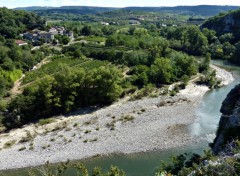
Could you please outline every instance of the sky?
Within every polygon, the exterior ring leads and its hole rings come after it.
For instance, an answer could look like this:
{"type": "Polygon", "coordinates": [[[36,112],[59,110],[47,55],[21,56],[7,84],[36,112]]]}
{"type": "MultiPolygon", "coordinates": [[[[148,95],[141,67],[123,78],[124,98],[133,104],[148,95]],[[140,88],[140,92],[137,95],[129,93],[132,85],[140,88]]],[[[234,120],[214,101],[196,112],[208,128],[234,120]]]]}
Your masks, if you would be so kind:
{"type": "Polygon", "coordinates": [[[189,5],[236,5],[240,6],[240,0],[0,0],[0,7],[5,6],[3,7],[13,8],[17,7],[38,6],[56,6],[54,7],[63,6],[92,6],[113,7],[117,7],[138,6],[168,6],[189,5]]]}

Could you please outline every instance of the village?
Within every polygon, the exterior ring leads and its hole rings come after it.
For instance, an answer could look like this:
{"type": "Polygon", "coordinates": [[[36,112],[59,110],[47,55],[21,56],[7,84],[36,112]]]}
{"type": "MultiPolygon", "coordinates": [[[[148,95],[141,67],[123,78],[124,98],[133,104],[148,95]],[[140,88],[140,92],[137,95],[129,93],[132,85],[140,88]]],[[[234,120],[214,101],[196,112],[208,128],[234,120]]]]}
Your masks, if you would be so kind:
{"type": "Polygon", "coordinates": [[[74,39],[73,32],[71,31],[66,30],[64,27],[60,26],[53,26],[47,31],[36,29],[29,31],[19,35],[24,39],[22,40],[15,40],[15,44],[16,44],[19,46],[28,45],[28,43],[30,43],[35,46],[39,46],[45,43],[57,45],[62,44],[66,44],[74,39]],[[61,42],[60,39],[63,39],[61,42]]]}

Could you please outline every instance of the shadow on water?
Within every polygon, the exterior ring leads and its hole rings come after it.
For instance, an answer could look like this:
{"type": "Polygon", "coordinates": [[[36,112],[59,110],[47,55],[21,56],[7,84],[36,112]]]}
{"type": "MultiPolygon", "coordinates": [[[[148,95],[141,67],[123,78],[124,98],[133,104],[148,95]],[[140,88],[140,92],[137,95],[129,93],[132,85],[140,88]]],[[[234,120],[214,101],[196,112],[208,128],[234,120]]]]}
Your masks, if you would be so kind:
{"type": "MultiPolygon", "coordinates": [[[[159,166],[162,161],[169,161],[171,156],[181,154],[186,152],[202,154],[204,149],[208,146],[208,142],[212,142],[221,115],[219,111],[222,103],[226,96],[229,92],[235,85],[240,83],[240,71],[239,67],[235,67],[230,65],[226,65],[220,61],[213,61],[213,64],[229,69],[234,74],[235,80],[229,85],[216,90],[212,90],[205,94],[202,102],[196,112],[198,118],[197,122],[190,126],[190,131],[194,136],[199,137],[203,137],[206,141],[197,144],[193,144],[182,148],[174,149],[166,151],[157,151],[126,155],[117,154],[113,155],[97,157],[83,160],[79,161],[86,165],[90,170],[96,166],[101,166],[105,172],[113,165],[117,166],[122,169],[126,172],[128,176],[142,176],[155,175],[155,171],[159,166]]],[[[4,175],[11,176],[24,176],[28,174],[29,167],[28,169],[9,170],[1,173],[4,175]]],[[[66,175],[75,175],[75,172],[70,169],[66,175]]],[[[90,113],[86,111],[87,112],[76,112],[81,114],[90,113]]],[[[40,169],[39,167],[32,169],[36,170],[40,169]]],[[[96,109],[91,109],[94,111],[96,109]]],[[[53,166],[53,168],[57,166],[53,166]]]]}

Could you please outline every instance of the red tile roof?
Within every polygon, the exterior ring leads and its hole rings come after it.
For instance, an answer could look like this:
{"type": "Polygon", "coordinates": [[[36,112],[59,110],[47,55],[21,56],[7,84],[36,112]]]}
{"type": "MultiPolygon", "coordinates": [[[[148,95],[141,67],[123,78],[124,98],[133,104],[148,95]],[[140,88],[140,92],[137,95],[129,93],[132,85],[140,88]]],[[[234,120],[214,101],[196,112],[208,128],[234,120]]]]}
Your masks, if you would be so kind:
{"type": "Polygon", "coordinates": [[[19,45],[23,44],[27,44],[27,42],[22,40],[15,40],[15,44],[19,45]]]}

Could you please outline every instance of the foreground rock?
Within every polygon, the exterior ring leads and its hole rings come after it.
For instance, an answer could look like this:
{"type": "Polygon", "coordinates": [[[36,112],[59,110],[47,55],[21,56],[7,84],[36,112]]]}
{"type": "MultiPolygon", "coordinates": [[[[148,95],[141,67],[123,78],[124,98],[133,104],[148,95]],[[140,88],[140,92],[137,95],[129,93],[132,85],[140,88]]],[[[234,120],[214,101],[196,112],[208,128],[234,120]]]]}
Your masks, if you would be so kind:
{"type": "Polygon", "coordinates": [[[230,92],[225,99],[222,104],[221,110],[220,110],[222,114],[219,124],[219,128],[217,132],[217,135],[214,141],[213,146],[213,152],[217,154],[224,151],[225,153],[225,145],[233,139],[238,137],[239,139],[240,135],[240,84],[230,91],[230,92]]]}

